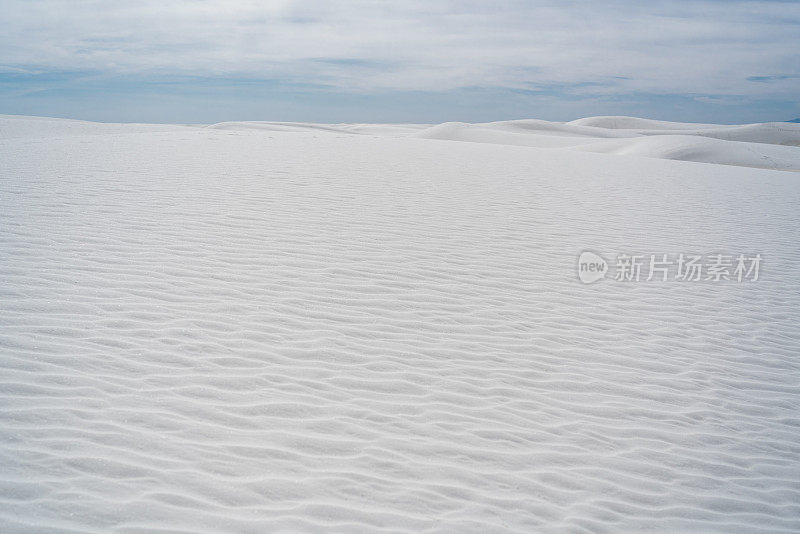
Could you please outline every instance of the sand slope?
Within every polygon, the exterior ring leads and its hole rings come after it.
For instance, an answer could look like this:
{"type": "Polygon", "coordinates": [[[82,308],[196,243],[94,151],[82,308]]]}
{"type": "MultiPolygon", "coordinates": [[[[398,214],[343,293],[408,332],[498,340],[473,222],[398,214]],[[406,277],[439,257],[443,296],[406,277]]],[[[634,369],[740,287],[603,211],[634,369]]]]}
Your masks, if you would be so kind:
{"type": "Polygon", "coordinates": [[[40,139],[45,138],[102,135],[125,133],[137,133],[161,131],[166,132],[193,129],[197,127],[163,124],[129,124],[99,123],[84,121],[52,118],[4,115],[0,115],[0,139],[16,139],[25,138],[40,139]]]}
{"type": "Polygon", "coordinates": [[[586,151],[618,155],[690,161],[800,172],[800,126],[787,123],[771,123],[744,125],[722,125],[679,123],[627,117],[591,117],[565,123],[528,119],[476,124],[450,122],[437,125],[399,125],[327,124],[272,122],[229,122],[210,125],[209,129],[240,131],[251,130],[339,134],[358,134],[395,137],[413,136],[418,138],[586,151]]]}
{"type": "Polygon", "coordinates": [[[529,120],[519,121],[506,121],[482,124],[448,123],[431,127],[416,134],[423,138],[527,146],[543,148],[561,148],[621,155],[679,160],[793,171],[800,171],[800,126],[779,123],[727,126],[674,123],[626,117],[593,117],[565,123],[529,120]]]}
{"type": "MultiPolygon", "coordinates": [[[[591,125],[537,125],[536,121],[438,128],[387,126],[284,131],[241,124],[214,127],[112,126],[0,118],[0,526],[2,533],[375,532],[797,532],[800,528],[800,270],[800,182],[796,173],[629,156],[618,146],[599,155],[597,143],[630,143],[640,154],[663,149],[644,144],[662,137],[591,125]],[[750,283],[578,283],[574,262],[585,248],[604,253],[761,253],[765,259],[761,280],[750,283]],[[584,150],[416,138],[416,134],[485,131],[492,135],[582,140],[584,150]]],[[[745,154],[759,143],[684,136],[672,129],[663,142],[688,143],[696,138],[706,152],[678,156],[710,160],[718,152],[745,154]]],[[[761,143],[765,150],[800,149],[761,143]]]]}
{"type": "Polygon", "coordinates": [[[683,134],[685,135],[664,135],[582,144],[573,149],[602,153],[689,161],[771,169],[800,171],[800,148],[755,142],[725,141],[719,139],[683,134]]]}

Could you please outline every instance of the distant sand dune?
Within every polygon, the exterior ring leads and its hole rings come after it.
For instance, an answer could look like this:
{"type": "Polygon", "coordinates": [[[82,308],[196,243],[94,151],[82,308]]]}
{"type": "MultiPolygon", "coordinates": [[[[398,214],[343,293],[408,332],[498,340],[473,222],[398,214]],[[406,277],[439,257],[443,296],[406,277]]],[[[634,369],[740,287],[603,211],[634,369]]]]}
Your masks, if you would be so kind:
{"type": "Polygon", "coordinates": [[[800,148],[752,142],[724,141],[720,139],[686,135],[661,135],[620,140],[606,141],[582,145],[573,148],[580,150],[603,153],[689,161],[771,169],[800,171],[800,148]]]}
{"type": "Polygon", "coordinates": [[[571,125],[588,126],[609,129],[648,130],[699,130],[719,127],[719,125],[710,124],[688,123],[673,122],[622,116],[599,116],[584,118],[572,121],[564,124],[571,125]]]}
{"type": "Polygon", "coordinates": [[[800,126],[774,123],[735,126],[699,125],[658,121],[626,117],[595,117],[564,123],[556,123],[545,121],[506,121],[481,124],[447,123],[431,127],[416,134],[417,137],[433,139],[527,146],[543,148],[561,148],[621,155],[668,159],[793,171],[800,171],[800,150],[794,147],[800,146],[800,126]]]}
{"type": "Polygon", "coordinates": [[[475,124],[451,122],[435,125],[327,124],[272,122],[228,122],[207,126],[211,129],[354,134],[386,136],[410,136],[427,139],[588,151],[625,156],[648,157],[791,171],[800,170],[800,143],[800,125],[785,123],[771,123],[744,125],[723,125],[679,123],[627,117],[592,117],[564,123],[530,119],[475,124]]]}

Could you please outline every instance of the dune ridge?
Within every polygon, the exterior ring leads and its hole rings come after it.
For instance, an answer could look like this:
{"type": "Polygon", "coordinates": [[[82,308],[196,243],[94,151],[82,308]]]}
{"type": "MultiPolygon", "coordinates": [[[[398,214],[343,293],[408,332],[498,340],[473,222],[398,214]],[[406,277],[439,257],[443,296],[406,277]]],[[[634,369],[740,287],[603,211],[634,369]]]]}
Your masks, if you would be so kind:
{"type": "Polygon", "coordinates": [[[208,125],[210,129],[357,134],[388,136],[412,136],[417,138],[585,151],[615,155],[678,160],[800,172],[800,125],[785,123],[769,123],[742,125],[724,125],[680,123],[628,117],[605,116],[584,118],[569,122],[555,122],[533,119],[512,120],[473,124],[461,122],[449,122],[436,125],[400,125],[330,124],[272,122],[230,122],[208,125]]]}
{"type": "Polygon", "coordinates": [[[422,138],[529,146],[533,147],[588,151],[608,154],[678,160],[792,171],[800,171],[800,127],[786,124],[772,123],[727,126],[678,123],[623,117],[594,117],[565,123],[556,123],[545,121],[505,121],[482,124],[450,123],[434,126],[415,135],[422,138]]]}

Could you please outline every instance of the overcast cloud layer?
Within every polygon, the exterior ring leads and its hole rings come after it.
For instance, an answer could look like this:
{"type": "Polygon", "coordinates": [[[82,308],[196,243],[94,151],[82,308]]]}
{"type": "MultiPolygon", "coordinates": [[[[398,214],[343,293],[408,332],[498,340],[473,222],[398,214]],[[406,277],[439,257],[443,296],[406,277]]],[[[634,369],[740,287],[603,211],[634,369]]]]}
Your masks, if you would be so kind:
{"type": "MultiPolygon", "coordinates": [[[[569,114],[570,102],[600,102],[629,94],[632,100],[671,98],[686,98],[707,106],[727,106],[733,119],[737,109],[756,106],[796,113],[800,85],[800,3],[792,1],[715,1],[645,2],[417,1],[379,2],[359,1],[147,0],[131,1],[0,0],[0,81],[0,112],[12,113],[26,101],[74,97],[77,92],[92,90],[92,83],[76,84],[75,80],[134,80],[138,83],[172,81],[183,84],[190,77],[225,85],[225,80],[257,82],[339,95],[376,95],[415,92],[506,91],[529,94],[569,114]]],[[[236,98],[236,91],[220,90],[224,98],[236,98]]],[[[576,112],[588,106],[574,104],[576,112]]]]}

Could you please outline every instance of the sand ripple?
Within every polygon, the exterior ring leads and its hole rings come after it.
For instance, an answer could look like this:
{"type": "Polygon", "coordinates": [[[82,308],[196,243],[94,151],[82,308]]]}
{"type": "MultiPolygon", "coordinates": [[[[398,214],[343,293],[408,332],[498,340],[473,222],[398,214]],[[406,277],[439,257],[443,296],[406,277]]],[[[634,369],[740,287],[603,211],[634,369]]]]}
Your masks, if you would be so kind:
{"type": "Polygon", "coordinates": [[[20,136],[0,141],[0,526],[3,532],[145,533],[232,532],[797,532],[800,528],[800,245],[800,184],[793,173],[521,147],[331,133],[194,129],[141,132],[52,137],[20,136]],[[761,281],[749,284],[601,283],[584,287],[575,277],[575,260],[584,248],[606,253],[759,252],[766,257],[761,281]]]}

